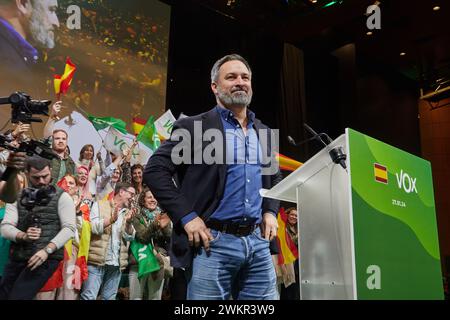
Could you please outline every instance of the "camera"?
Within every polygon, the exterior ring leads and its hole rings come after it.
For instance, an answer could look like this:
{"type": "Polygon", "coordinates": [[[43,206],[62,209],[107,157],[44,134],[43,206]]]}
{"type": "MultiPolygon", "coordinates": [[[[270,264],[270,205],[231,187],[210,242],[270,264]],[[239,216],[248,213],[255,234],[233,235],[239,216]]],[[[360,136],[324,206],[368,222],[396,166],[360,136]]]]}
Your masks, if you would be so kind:
{"type": "Polygon", "coordinates": [[[25,93],[21,92],[16,92],[7,97],[0,97],[0,104],[11,104],[12,109],[11,118],[11,123],[17,123],[19,122],[28,124],[32,122],[42,122],[42,120],[38,118],[33,118],[33,115],[44,115],[48,116],[48,108],[51,102],[52,101],[46,100],[31,100],[31,97],[25,93]]]}
{"type": "Polygon", "coordinates": [[[27,215],[26,220],[26,229],[33,227],[34,228],[41,228],[41,218],[39,214],[32,212],[31,212],[27,215]]]}
{"type": "Polygon", "coordinates": [[[35,154],[49,160],[58,159],[58,155],[51,149],[50,144],[48,139],[44,142],[37,141],[35,140],[23,141],[17,146],[12,145],[10,140],[5,136],[0,134],[0,146],[11,151],[16,152],[25,152],[29,157],[35,154]]]}
{"type": "MultiPolygon", "coordinates": [[[[29,212],[36,206],[44,206],[48,205],[53,197],[56,193],[56,189],[53,185],[49,185],[39,188],[27,188],[23,189],[20,199],[20,204],[25,207],[29,212]]],[[[36,221],[31,221],[36,224],[36,221]]],[[[39,223],[41,221],[37,221],[39,223]]]]}

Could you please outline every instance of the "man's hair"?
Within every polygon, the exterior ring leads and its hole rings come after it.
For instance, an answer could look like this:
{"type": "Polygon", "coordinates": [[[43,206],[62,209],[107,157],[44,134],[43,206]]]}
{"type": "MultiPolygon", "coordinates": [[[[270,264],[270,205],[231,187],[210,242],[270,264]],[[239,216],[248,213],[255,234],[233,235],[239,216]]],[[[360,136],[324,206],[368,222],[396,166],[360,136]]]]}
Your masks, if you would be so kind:
{"type": "Polygon", "coordinates": [[[55,129],[52,134],[52,138],[56,133],[61,132],[63,132],[66,136],[66,138],[68,138],[68,134],[65,130],[61,129],[55,129]]]}
{"type": "Polygon", "coordinates": [[[51,162],[48,160],[39,156],[30,156],[32,157],[28,157],[26,161],[26,169],[29,173],[32,167],[33,168],[39,171],[41,171],[47,167],[49,167],[50,170],[51,168],[51,162]]]}
{"type": "Polygon", "coordinates": [[[218,80],[220,67],[227,62],[232,61],[236,61],[236,60],[241,62],[246,66],[251,76],[252,72],[249,63],[241,56],[237,54],[231,54],[223,57],[216,61],[212,68],[211,73],[211,82],[215,82],[218,80]]]}
{"type": "Polygon", "coordinates": [[[115,187],[114,190],[114,194],[116,194],[116,195],[122,190],[126,190],[131,187],[133,186],[130,183],[126,182],[118,182],[115,187]]]}

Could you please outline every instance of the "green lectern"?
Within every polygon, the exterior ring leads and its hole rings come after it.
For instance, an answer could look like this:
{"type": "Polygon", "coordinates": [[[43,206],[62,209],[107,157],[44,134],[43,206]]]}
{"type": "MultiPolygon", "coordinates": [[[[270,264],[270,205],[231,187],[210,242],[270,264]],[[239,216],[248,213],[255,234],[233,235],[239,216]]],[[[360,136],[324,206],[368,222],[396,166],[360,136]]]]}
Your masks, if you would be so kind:
{"type": "Polygon", "coordinates": [[[270,190],[261,190],[262,196],[297,203],[299,215],[300,297],[307,300],[322,299],[443,299],[443,288],[438,240],[431,166],[429,162],[351,129],[346,129],[346,133],[342,135],[270,190]],[[347,170],[332,161],[328,152],[335,147],[342,147],[347,155],[347,170]]]}

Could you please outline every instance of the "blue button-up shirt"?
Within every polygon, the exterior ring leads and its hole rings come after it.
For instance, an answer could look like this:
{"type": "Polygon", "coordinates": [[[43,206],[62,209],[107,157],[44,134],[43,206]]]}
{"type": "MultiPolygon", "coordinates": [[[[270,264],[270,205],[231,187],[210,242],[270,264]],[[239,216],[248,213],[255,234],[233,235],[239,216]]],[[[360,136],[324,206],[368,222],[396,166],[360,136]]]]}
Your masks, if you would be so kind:
{"type": "MultiPolygon", "coordinates": [[[[247,126],[247,133],[245,134],[241,126],[230,110],[217,106],[216,109],[219,113],[223,124],[226,137],[226,157],[227,171],[225,188],[223,196],[217,208],[212,214],[210,218],[215,220],[239,222],[243,224],[259,224],[262,219],[261,213],[262,199],[258,191],[262,188],[261,163],[261,149],[256,131],[253,127],[255,116],[254,112],[248,111],[247,117],[248,121],[247,126]]],[[[198,215],[194,212],[182,218],[183,226],[198,215]]]]}

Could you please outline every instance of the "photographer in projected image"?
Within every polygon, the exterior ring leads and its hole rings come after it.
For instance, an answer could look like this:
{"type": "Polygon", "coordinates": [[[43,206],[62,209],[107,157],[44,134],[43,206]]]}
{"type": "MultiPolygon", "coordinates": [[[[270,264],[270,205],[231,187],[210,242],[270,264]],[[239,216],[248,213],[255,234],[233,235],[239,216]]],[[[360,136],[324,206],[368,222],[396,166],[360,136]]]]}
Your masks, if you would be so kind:
{"type": "Polygon", "coordinates": [[[26,171],[26,176],[32,188],[24,189],[21,196],[16,203],[7,205],[5,216],[0,226],[1,235],[12,242],[9,261],[5,268],[0,288],[0,300],[31,300],[54,272],[64,256],[63,245],[74,236],[76,226],[75,221],[75,206],[71,197],[61,189],[51,186],[51,166],[49,160],[36,156],[27,158],[26,171]]]}

